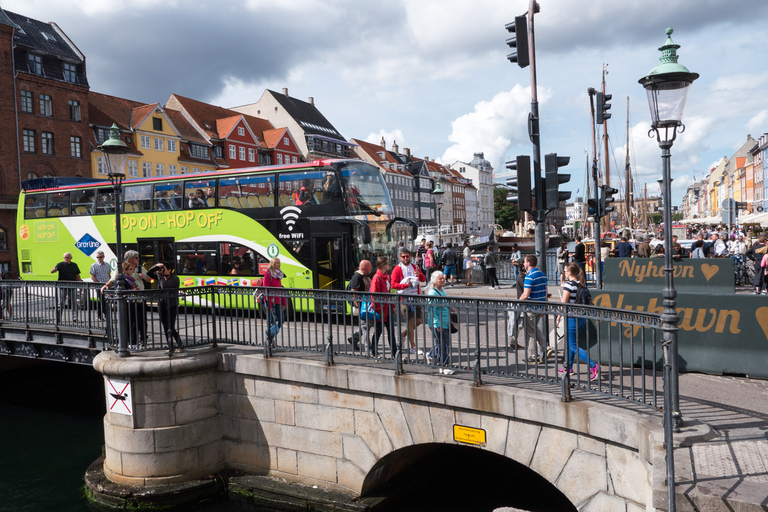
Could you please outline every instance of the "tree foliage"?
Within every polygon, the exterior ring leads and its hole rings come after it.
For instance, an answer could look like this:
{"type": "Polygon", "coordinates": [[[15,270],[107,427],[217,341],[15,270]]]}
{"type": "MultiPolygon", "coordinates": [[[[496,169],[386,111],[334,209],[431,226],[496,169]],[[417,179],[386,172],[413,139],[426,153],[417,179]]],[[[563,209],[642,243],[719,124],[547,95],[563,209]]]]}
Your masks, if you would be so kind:
{"type": "Polygon", "coordinates": [[[495,222],[500,225],[503,229],[508,230],[513,229],[513,224],[517,221],[518,215],[518,209],[516,205],[510,204],[506,201],[507,191],[503,188],[497,186],[494,190],[494,202],[495,222]]]}

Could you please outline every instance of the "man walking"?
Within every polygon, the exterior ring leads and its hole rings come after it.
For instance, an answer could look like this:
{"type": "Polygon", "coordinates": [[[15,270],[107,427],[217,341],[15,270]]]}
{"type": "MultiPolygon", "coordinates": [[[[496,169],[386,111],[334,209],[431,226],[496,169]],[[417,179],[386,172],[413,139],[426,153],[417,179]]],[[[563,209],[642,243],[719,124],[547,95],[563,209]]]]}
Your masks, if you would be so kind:
{"type": "Polygon", "coordinates": [[[451,243],[448,243],[442,255],[441,260],[444,266],[444,274],[446,279],[450,278],[450,285],[453,286],[456,279],[456,270],[457,262],[458,258],[456,253],[453,249],[451,243]]]}
{"type": "MultiPolygon", "coordinates": [[[[111,268],[109,264],[104,261],[105,257],[105,252],[99,249],[96,253],[96,262],[93,263],[90,268],[90,274],[92,282],[102,284],[102,285],[106,283],[110,280],[110,274],[111,268]]],[[[100,320],[107,314],[105,300],[99,286],[97,313],[100,320]]]]}
{"type": "MultiPolygon", "coordinates": [[[[364,293],[369,291],[370,287],[372,268],[371,262],[367,260],[362,260],[359,264],[358,270],[354,272],[350,280],[348,288],[351,291],[363,292],[364,293]]],[[[360,301],[353,301],[352,306],[353,317],[359,318],[359,328],[347,339],[353,346],[353,350],[359,350],[359,343],[361,338],[367,341],[368,337],[368,325],[367,320],[360,319],[360,301]]]]}
{"type": "MultiPolygon", "coordinates": [[[[546,337],[547,329],[547,315],[537,315],[533,313],[526,313],[525,329],[528,346],[527,362],[544,362],[548,354],[546,337]]],[[[524,290],[519,300],[526,300],[547,302],[547,277],[537,266],[538,260],[535,255],[529,254],[524,258],[524,266],[527,273],[524,280],[524,290]]]]}
{"type": "MultiPolygon", "coordinates": [[[[58,279],[59,283],[77,281],[83,281],[80,277],[80,270],[77,264],[72,261],[72,254],[68,252],[63,254],[63,261],[58,263],[51,271],[51,273],[58,273],[58,279]]],[[[57,322],[61,320],[61,315],[68,299],[72,312],[72,321],[76,323],[78,319],[77,288],[68,288],[63,286],[59,288],[59,310],[57,310],[57,322]]]]}
{"type": "MultiPolygon", "coordinates": [[[[411,255],[409,249],[402,249],[400,253],[400,263],[393,268],[390,279],[390,284],[391,288],[396,290],[398,294],[405,295],[419,295],[420,291],[419,282],[426,282],[426,278],[417,265],[411,263],[411,255]]],[[[405,303],[400,303],[400,314],[401,322],[407,325],[407,329],[401,333],[401,339],[407,335],[410,347],[410,353],[414,354],[423,355],[423,351],[416,348],[415,328],[422,323],[422,314],[421,307],[405,303]]],[[[404,353],[406,349],[401,342],[401,349],[404,353]]]]}
{"type": "Polygon", "coordinates": [[[576,243],[574,251],[571,255],[572,259],[582,270],[582,271],[586,272],[586,261],[585,246],[582,241],[582,237],[578,234],[575,239],[576,243]]]}

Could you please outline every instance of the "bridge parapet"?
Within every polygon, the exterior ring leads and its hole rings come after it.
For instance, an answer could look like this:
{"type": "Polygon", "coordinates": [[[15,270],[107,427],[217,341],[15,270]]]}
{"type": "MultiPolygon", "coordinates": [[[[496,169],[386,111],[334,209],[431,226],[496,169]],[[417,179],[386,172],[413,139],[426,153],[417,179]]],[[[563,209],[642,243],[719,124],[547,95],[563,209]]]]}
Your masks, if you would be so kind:
{"type": "Polygon", "coordinates": [[[481,450],[513,461],[555,486],[576,508],[595,507],[601,510],[665,508],[663,433],[657,412],[643,407],[631,409],[584,400],[563,403],[555,390],[536,389],[546,383],[525,382],[475,385],[470,381],[414,372],[398,376],[388,369],[343,364],[339,359],[334,366],[309,358],[268,358],[231,347],[223,349],[195,349],[195,353],[171,360],[146,354],[125,360],[108,351],[97,356],[94,365],[108,381],[123,380],[130,383],[133,410],[131,416],[110,409],[105,418],[106,455],[103,469],[110,480],[124,485],[149,486],[186,481],[229,469],[274,476],[364,496],[374,494],[402,471],[402,459],[423,457],[436,445],[459,450],[453,431],[454,424],[484,430],[487,439],[481,450]]]}

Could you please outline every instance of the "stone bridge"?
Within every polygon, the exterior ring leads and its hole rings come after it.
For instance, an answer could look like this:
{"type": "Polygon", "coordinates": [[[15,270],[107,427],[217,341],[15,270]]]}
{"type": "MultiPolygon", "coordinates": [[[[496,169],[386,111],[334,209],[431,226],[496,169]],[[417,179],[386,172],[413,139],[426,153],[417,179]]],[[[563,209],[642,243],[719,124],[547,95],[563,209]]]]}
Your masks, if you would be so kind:
{"type": "Polygon", "coordinates": [[[411,496],[424,493],[458,500],[459,490],[470,491],[474,511],[509,506],[530,510],[633,511],[666,509],[665,465],[661,417],[655,411],[608,397],[576,395],[566,404],[552,384],[525,380],[495,384],[489,375],[482,387],[457,376],[449,378],[423,367],[399,376],[380,364],[345,364],[341,357],[331,367],[309,354],[267,358],[244,347],[192,348],[183,357],[170,359],[147,353],[121,360],[112,352],[99,353],[93,366],[104,375],[109,413],[105,416],[104,476],[116,484],[143,488],[191,481],[229,470],[273,476],[365,498],[411,496]]]}

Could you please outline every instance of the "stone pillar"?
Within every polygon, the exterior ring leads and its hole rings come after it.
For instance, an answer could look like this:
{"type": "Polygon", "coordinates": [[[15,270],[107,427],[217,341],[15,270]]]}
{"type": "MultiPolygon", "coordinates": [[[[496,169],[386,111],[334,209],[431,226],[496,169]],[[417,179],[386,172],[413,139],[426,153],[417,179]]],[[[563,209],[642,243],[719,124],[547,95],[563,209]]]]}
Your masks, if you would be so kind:
{"type": "Polygon", "coordinates": [[[172,358],[146,355],[135,355],[129,358],[118,358],[115,352],[102,352],[93,361],[94,368],[104,375],[107,412],[104,418],[105,447],[104,474],[109,481],[117,484],[138,487],[188,482],[224,470],[225,466],[217,389],[217,370],[221,357],[219,348],[192,355],[187,354],[172,358]]]}

